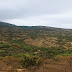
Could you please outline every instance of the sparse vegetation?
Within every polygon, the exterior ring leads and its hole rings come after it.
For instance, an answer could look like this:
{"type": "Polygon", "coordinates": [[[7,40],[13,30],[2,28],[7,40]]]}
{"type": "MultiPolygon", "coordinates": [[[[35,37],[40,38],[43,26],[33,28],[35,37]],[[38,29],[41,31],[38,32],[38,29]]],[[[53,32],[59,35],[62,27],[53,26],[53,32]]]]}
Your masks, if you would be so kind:
{"type": "Polygon", "coordinates": [[[46,70],[50,72],[70,72],[72,69],[72,37],[71,39],[72,35],[72,30],[68,30],[64,29],[53,28],[41,26],[37,27],[39,26],[26,27],[28,26],[20,27],[16,26],[7,24],[7,22],[5,26],[2,24],[4,23],[0,23],[0,65],[1,63],[0,68],[1,69],[3,68],[2,64],[3,65],[7,67],[10,67],[10,71],[13,72],[20,68],[21,69],[25,69],[26,67],[27,71],[30,67],[32,69],[34,67],[35,67],[34,69],[39,70],[35,72],[39,72],[40,68],[44,68],[43,69],[41,72],[46,70]]]}
{"type": "Polygon", "coordinates": [[[28,54],[24,54],[22,59],[21,62],[22,67],[26,67],[26,68],[30,66],[39,66],[41,64],[41,60],[39,56],[33,56],[28,54]]]}

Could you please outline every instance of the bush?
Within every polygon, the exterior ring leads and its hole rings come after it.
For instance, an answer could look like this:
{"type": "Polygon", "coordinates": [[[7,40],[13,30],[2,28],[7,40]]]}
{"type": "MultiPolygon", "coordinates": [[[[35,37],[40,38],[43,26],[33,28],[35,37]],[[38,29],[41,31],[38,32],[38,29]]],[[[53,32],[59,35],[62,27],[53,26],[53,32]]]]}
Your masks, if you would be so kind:
{"type": "Polygon", "coordinates": [[[0,44],[0,48],[4,49],[2,48],[8,48],[12,46],[8,44],[2,44],[1,46],[0,44]]]}
{"type": "Polygon", "coordinates": [[[0,56],[4,56],[2,57],[8,56],[8,52],[6,51],[1,51],[0,54],[0,56]]]}
{"type": "Polygon", "coordinates": [[[0,57],[0,60],[3,60],[3,57],[0,57]]]}
{"type": "Polygon", "coordinates": [[[22,57],[21,63],[22,67],[25,67],[26,68],[30,66],[39,66],[41,64],[41,60],[40,57],[36,56],[33,56],[28,54],[24,54],[23,59],[22,57]]]}

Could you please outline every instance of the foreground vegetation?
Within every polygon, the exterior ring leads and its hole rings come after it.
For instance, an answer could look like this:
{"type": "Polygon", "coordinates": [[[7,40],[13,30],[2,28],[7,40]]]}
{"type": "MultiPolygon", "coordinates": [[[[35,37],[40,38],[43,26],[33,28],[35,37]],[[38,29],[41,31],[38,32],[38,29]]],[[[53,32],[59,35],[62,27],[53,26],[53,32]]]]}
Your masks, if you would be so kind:
{"type": "MultiPolygon", "coordinates": [[[[11,40],[11,42],[10,43],[6,43],[0,42],[0,61],[1,59],[4,63],[5,61],[5,64],[12,67],[11,71],[12,70],[14,70],[16,68],[28,68],[32,66],[38,66],[38,67],[42,65],[43,64],[45,60],[43,59],[48,59],[48,60],[52,59],[54,61],[59,61],[59,62],[64,58],[62,57],[72,56],[72,49],[58,48],[53,47],[49,48],[39,47],[28,45],[24,42],[21,40],[11,40]]],[[[69,61],[69,65],[70,63],[72,66],[72,57],[69,61]]]]}

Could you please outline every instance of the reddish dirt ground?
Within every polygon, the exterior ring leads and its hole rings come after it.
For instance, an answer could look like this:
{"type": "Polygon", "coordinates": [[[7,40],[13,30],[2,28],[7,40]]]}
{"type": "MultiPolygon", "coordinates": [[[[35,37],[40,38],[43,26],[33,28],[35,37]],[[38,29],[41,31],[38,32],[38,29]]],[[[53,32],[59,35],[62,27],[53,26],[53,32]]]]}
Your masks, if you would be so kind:
{"type": "Polygon", "coordinates": [[[0,72],[72,72],[72,63],[71,65],[72,61],[72,58],[71,60],[72,56],[68,57],[66,57],[62,58],[58,61],[50,59],[45,59],[43,60],[43,64],[41,66],[37,67],[36,66],[27,68],[28,69],[21,69],[11,70],[11,67],[6,65],[1,59],[0,62],[0,72]]]}

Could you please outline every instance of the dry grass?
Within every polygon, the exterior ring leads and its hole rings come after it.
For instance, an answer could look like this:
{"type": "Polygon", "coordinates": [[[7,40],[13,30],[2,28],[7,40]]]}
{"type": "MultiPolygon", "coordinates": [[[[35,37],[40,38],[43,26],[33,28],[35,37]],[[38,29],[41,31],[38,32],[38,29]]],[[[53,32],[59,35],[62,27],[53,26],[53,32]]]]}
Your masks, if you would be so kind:
{"type": "MultiPolygon", "coordinates": [[[[72,56],[65,56],[65,57],[61,57],[59,56],[59,58],[57,56],[58,60],[53,60],[53,59],[45,59],[45,58],[43,58],[43,64],[41,66],[37,67],[36,66],[30,67],[26,69],[18,69],[14,71],[13,72],[72,72],[72,56]],[[59,59],[61,59],[59,60],[59,59]]],[[[0,72],[4,72],[2,69],[4,69],[5,70],[4,68],[6,68],[6,65],[4,64],[4,62],[0,61],[0,72]]],[[[12,72],[12,71],[10,71],[6,69],[6,71],[5,72],[12,72]]],[[[8,68],[8,67],[7,67],[8,68]]]]}

